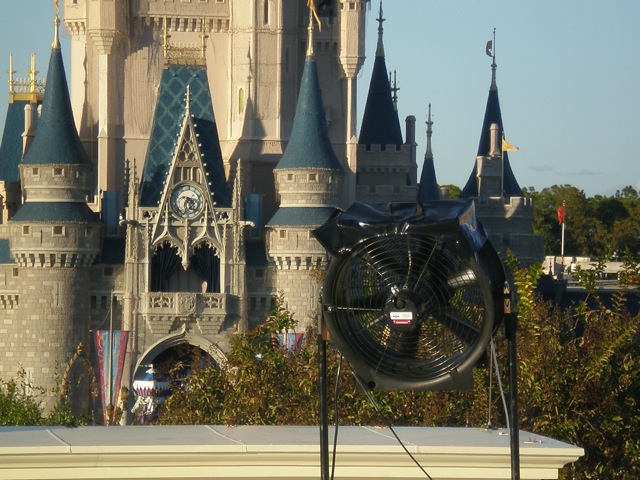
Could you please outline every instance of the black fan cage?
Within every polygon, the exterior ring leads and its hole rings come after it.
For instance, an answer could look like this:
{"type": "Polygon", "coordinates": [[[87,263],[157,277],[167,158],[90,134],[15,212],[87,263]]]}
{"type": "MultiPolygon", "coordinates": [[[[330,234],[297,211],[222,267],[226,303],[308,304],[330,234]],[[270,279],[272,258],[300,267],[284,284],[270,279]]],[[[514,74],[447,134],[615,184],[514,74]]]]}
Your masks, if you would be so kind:
{"type": "Polygon", "coordinates": [[[425,234],[396,233],[368,238],[332,262],[323,289],[323,314],[332,339],[370,389],[457,389],[456,379],[459,375],[471,378],[471,370],[483,353],[499,321],[495,312],[495,289],[479,264],[476,256],[454,239],[425,234]]]}

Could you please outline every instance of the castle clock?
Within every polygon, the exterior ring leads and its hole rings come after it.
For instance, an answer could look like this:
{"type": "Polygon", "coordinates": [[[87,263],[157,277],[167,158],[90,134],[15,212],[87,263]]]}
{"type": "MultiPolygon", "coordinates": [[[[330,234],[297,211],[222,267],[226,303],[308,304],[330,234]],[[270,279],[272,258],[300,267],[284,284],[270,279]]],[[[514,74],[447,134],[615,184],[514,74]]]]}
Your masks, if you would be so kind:
{"type": "Polygon", "coordinates": [[[202,212],[204,204],[202,190],[198,187],[192,184],[181,184],[174,189],[171,195],[171,205],[172,209],[177,216],[184,219],[191,219],[196,217],[202,212]]]}

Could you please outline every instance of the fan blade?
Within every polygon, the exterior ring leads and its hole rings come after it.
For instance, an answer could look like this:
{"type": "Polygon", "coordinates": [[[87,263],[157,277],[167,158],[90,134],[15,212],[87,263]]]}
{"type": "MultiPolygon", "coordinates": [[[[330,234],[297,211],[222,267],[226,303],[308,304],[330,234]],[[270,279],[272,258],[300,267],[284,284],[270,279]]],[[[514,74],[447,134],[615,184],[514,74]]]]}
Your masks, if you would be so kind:
{"type": "Polygon", "coordinates": [[[434,319],[447,328],[458,338],[469,345],[475,344],[480,334],[480,328],[461,316],[455,311],[449,308],[441,308],[432,312],[427,312],[428,317],[434,319]]]}
{"type": "Polygon", "coordinates": [[[381,365],[386,361],[388,355],[395,357],[399,356],[407,358],[414,358],[418,350],[419,340],[419,329],[409,332],[388,331],[389,334],[384,343],[384,350],[380,354],[375,370],[379,370],[381,365]]]}
{"type": "Polygon", "coordinates": [[[458,288],[465,287],[473,285],[477,283],[475,272],[471,268],[467,268],[451,275],[447,279],[447,285],[453,288],[458,288]]]}
{"type": "Polygon", "coordinates": [[[367,309],[382,309],[390,293],[391,289],[389,291],[383,290],[371,293],[364,292],[360,295],[352,295],[348,302],[349,306],[353,308],[359,308],[364,307],[367,309]]]}

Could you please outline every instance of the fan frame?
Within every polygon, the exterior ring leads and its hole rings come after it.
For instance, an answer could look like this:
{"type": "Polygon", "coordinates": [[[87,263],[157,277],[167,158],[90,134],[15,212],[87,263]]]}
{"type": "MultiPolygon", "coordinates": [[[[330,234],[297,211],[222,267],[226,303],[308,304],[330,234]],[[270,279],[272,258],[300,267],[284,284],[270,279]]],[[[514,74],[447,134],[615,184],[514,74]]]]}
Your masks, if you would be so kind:
{"type": "MultiPolygon", "coordinates": [[[[410,234],[397,232],[377,235],[363,239],[355,244],[350,250],[341,254],[333,259],[328,269],[323,288],[322,299],[323,318],[331,339],[352,366],[356,374],[369,389],[376,390],[438,390],[469,389],[473,387],[472,371],[485,351],[490,340],[501,322],[501,317],[496,306],[502,285],[495,285],[484,267],[487,263],[491,264],[491,259],[483,258],[487,250],[483,249],[475,253],[461,245],[457,237],[449,235],[435,235],[428,233],[409,233],[414,236],[429,236],[449,249],[456,255],[468,262],[468,267],[473,271],[483,303],[484,313],[477,339],[464,350],[458,360],[451,362],[451,366],[440,375],[427,377],[409,377],[376,370],[375,366],[364,358],[367,352],[358,347],[358,340],[349,329],[341,326],[336,310],[338,291],[336,284],[346,269],[351,267],[351,257],[364,243],[384,237],[410,234]]],[[[451,361],[451,356],[445,360],[451,361]]],[[[372,343],[377,343],[373,338],[372,343]]]]}

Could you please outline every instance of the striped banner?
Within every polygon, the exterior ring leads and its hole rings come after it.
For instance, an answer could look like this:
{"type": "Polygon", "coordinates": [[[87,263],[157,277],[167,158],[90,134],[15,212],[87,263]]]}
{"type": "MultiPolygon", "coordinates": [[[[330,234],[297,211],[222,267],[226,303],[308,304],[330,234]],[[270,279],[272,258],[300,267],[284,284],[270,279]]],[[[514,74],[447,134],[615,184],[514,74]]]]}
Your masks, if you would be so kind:
{"type": "Polygon", "coordinates": [[[117,405],[124,367],[124,363],[129,332],[120,330],[111,331],[111,336],[108,330],[100,330],[95,332],[95,338],[98,369],[98,374],[100,381],[102,407],[105,424],[111,423],[107,417],[107,406],[111,405],[115,408],[117,405]]]}

